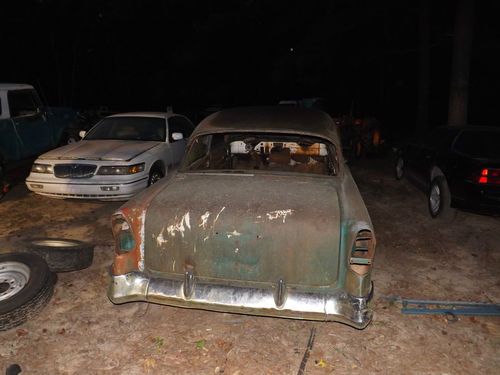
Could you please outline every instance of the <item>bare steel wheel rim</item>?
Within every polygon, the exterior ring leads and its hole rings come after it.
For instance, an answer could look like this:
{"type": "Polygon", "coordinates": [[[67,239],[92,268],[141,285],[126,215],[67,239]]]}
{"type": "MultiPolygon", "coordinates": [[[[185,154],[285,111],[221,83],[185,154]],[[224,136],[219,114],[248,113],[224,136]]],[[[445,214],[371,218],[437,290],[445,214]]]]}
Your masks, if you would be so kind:
{"type": "Polygon", "coordinates": [[[4,301],[12,297],[17,294],[22,290],[28,282],[30,278],[30,269],[25,264],[17,262],[9,262],[0,262],[0,301],[4,301]]]}
{"type": "Polygon", "coordinates": [[[431,210],[433,214],[437,214],[439,211],[440,204],[441,198],[439,186],[436,184],[432,186],[429,199],[430,203],[431,210]]]}
{"type": "Polygon", "coordinates": [[[397,162],[396,169],[396,171],[398,178],[401,178],[403,174],[404,162],[402,158],[399,158],[397,162]]]}
{"type": "Polygon", "coordinates": [[[150,179],[150,183],[151,185],[159,181],[162,177],[160,173],[158,172],[153,172],[150,179]]]}

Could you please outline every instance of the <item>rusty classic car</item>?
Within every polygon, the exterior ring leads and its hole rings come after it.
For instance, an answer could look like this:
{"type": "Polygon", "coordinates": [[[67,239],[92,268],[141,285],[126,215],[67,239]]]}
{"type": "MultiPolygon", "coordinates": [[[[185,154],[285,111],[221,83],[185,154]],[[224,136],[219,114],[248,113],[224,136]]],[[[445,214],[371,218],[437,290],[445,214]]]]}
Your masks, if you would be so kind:
{"type": "Polygon", "coordinates": [[[362,329],[370,323],[372,316],[369,302],[373,294],[371,275],[375,246],[375,236],[369,215],[350,172],[343,159],[338,132],[332,119],[323,112],[301,108],[277,106],[227,109],[216,113],[203,120],[193,133],[179,171],[139,194],[119,209],[112,217],[112,227],[115,240],[115,255],[108,295],[113,303],[144,301],[174,306],[256,315],[341,322],[362,329]]]}

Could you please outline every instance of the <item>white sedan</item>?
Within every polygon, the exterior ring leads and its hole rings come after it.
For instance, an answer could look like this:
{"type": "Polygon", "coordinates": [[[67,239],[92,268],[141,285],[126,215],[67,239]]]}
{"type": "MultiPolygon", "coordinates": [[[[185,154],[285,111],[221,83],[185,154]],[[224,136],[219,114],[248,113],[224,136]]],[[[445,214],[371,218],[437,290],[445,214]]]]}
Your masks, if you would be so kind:
{"type": "Polygon", "coordinates": [[[139,112],[113,115],[105,118],[98,123],[87,133],[82,132],[82,141],[58,148],[41,155],[34,163],[26,182],[28,189],[38,194],[56,198],[70,198],[112,200],[126,200],[135,194],[168,174],[181,161],[186,145],[186,140],[194,129],[193,125],[186,117],[173,113],[139,112]]]}

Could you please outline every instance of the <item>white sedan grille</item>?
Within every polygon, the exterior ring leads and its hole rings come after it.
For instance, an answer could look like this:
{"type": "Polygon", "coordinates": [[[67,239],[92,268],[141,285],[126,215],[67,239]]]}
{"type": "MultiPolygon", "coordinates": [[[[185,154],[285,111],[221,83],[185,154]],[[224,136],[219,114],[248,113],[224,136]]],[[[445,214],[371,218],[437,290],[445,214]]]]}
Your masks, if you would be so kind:
{"type": "Polygon", "coordinates": [[[59,178],[88,178],[92,177],[95,173],[97,167],[96,165],[82,164],[58,164],[54,166],[54,175],[59,178]]]}

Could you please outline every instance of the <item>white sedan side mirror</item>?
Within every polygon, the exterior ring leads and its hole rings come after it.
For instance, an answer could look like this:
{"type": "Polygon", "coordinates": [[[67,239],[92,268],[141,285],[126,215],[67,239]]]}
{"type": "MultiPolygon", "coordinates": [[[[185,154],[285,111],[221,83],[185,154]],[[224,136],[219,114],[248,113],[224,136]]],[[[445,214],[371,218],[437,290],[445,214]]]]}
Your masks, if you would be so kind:
{"type": "Polygon", "coordinates": [[[172,132],[172,138],[174,141],[178,141],[183,139],[184,138],[182,133],[178,132],[174,132],[173,134],[172,132]]]}
{"type": "Polygon", "coordinates": [[[80,138],[84,138],[85,134],[86,136],[86,132],[85,130],[81,130],[79,133],[80,138]]]}

